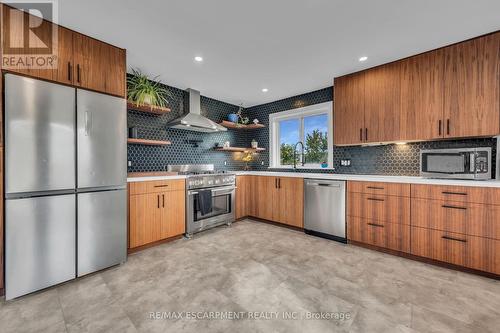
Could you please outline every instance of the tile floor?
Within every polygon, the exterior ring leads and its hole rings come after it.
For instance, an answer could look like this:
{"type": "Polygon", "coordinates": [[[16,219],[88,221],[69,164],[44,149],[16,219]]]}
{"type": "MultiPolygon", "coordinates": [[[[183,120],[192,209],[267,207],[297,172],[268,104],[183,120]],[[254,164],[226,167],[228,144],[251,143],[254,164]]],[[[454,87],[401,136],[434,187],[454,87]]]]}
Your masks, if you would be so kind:
{"type": "Polygon", "coordinates": [[[198,235],[192,240],[178,240],[131,255],[126,264],[9,302],[0,301],[0,332],[466,332],[497,332],[500,325],[500,281],[445,269],[353,246],[348,246],[272,225],[251,221],[234,223],[231,228],[222,227],[198,235]],[[241,316],[239,320],[219,319],[194,319],[192,315],[207,316],[221,314],[241,316]],[[311,313],[343,317],[330,319],[303,319],[311,313]],[[165,318],[169,312],[180,312],[181,318],[165,318]],[[152,312],[159,312],[156,319],[150,318],[152,312]],[[299,319],[284,319],[285,314],[299,319]]]}

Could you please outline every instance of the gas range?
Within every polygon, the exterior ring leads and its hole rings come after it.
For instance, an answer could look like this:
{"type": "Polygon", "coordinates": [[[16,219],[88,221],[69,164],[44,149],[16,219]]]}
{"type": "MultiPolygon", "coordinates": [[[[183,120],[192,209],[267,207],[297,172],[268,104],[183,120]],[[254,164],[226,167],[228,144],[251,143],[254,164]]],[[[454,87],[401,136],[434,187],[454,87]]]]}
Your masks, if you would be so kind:
{"type": "Polygon", "coordinates": [[[186,186],[187,190],[213,188],[223,186],[234,186],[236,177],[232,173],[225,171],[221,171],[215,170],[213,164],[203,164],[199,165],[168,165],[167,170],[171,172],[177,172],[178,174],[187,176],[186,186]]]}
{"type": "Polygon", "coordinates": [[[205,164],[203,165],[168,165],[167,170],[171,172],[176,172],[180,174],[187,175],[186,184],[186,235],[189,239],[195,233],[224,224],[231,225],[235,218],[235,174],[224,172],[217,172],[214,168],[214,164],[205,164]]]}

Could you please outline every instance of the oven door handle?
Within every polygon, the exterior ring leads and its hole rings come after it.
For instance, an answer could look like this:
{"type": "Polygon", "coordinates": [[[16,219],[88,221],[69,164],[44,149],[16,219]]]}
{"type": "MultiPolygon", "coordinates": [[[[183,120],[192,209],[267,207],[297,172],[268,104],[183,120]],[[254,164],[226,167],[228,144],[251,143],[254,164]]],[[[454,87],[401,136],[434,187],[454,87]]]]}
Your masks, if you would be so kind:
{"type": "MultiPolygon", "coordinates": [[[[237,187],[225,187],[223,188],[219,188],[212,190],[212,193],[215,194],[221,194],[220,192],[227,192],[222,194],[228,194],[234,192],[237,187]]],[[[195,195],[199,193],[198,191],[188,191],[188,195],[195,195]]]]}

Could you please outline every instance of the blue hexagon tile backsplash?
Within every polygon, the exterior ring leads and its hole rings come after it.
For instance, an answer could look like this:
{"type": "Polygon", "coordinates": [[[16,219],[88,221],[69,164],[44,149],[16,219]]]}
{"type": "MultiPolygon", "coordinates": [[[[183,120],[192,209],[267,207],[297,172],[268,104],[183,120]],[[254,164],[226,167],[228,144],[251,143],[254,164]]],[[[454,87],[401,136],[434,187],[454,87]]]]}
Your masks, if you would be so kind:
{"type": "MultiPolygon", "coordinates": [[[[128,168],[129,172],[163,171],[168,164],[192,164],[213,163],[217,169],[228,170],[242,170],[246,164],[239,159],[242,155],[235,153],[218,152],[213,149],[216,144],[222,145],[226,140],[233,146],[249,147],[252,139],[257,140],[260,147],[265,147],[266,151],[255,155],[255,160],[249,164],[253,170],[269,170],[269,138],[268,115],[274,113],[333,100],[333,88],[329,87],[316,91],[245,109],[244,113],[252,120],[257,117],[266,127],[262,129],[247,131],[230,130],[216,133],[203,133],[167,128],[165,124],[185,112],[184,102],[187,97],[187,92],[176,88],[166,86],[172,94],[169,107],[173,110],[167,115],[155,116],[129,110],[128,115],[128,127],[138,127],[138,138],[164,140],[173,142],[168,146],[128,145],[128,159],[131,164],[128,168]],[[191,143],[192,140],[199,141],[198,147],[191,143]]],[[[493,159],[496,154],[496,140],[492,138],[474,139],[412,143],[404,145],[389,145],[362,147],[333,147],[334,170],[320,170],[320,172],[355,174],[398,175],[415,176],[419,174],[419,154],[421,149],[438,148],[455,148],[480,146],[493,148],[493,159]],[[345,167],[340,165],[340,159],[351,159],[351,167],[345,167]]],[[[238,112],[238,106],[201,96],[201,113],[217,123],[227,119],[227,114],[238,112]]],[[[313,173],[319,170],[305,170],[313,173]]]]}

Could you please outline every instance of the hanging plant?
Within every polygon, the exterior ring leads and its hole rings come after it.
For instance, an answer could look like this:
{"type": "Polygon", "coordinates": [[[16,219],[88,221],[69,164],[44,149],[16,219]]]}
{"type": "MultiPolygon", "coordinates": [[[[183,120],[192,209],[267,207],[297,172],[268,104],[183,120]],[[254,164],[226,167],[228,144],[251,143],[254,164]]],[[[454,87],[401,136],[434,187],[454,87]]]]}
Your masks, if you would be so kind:
{"type": "Polygon", "coordinates": [[[132,69],[132,75],[127,77],[127,96],[128,100],[138,105],[147,105],[161,107],[167,107],[169,103],[168,98],[172,98],[171,94],[157,78],[150,79],[138,69],[132,69]]]}

